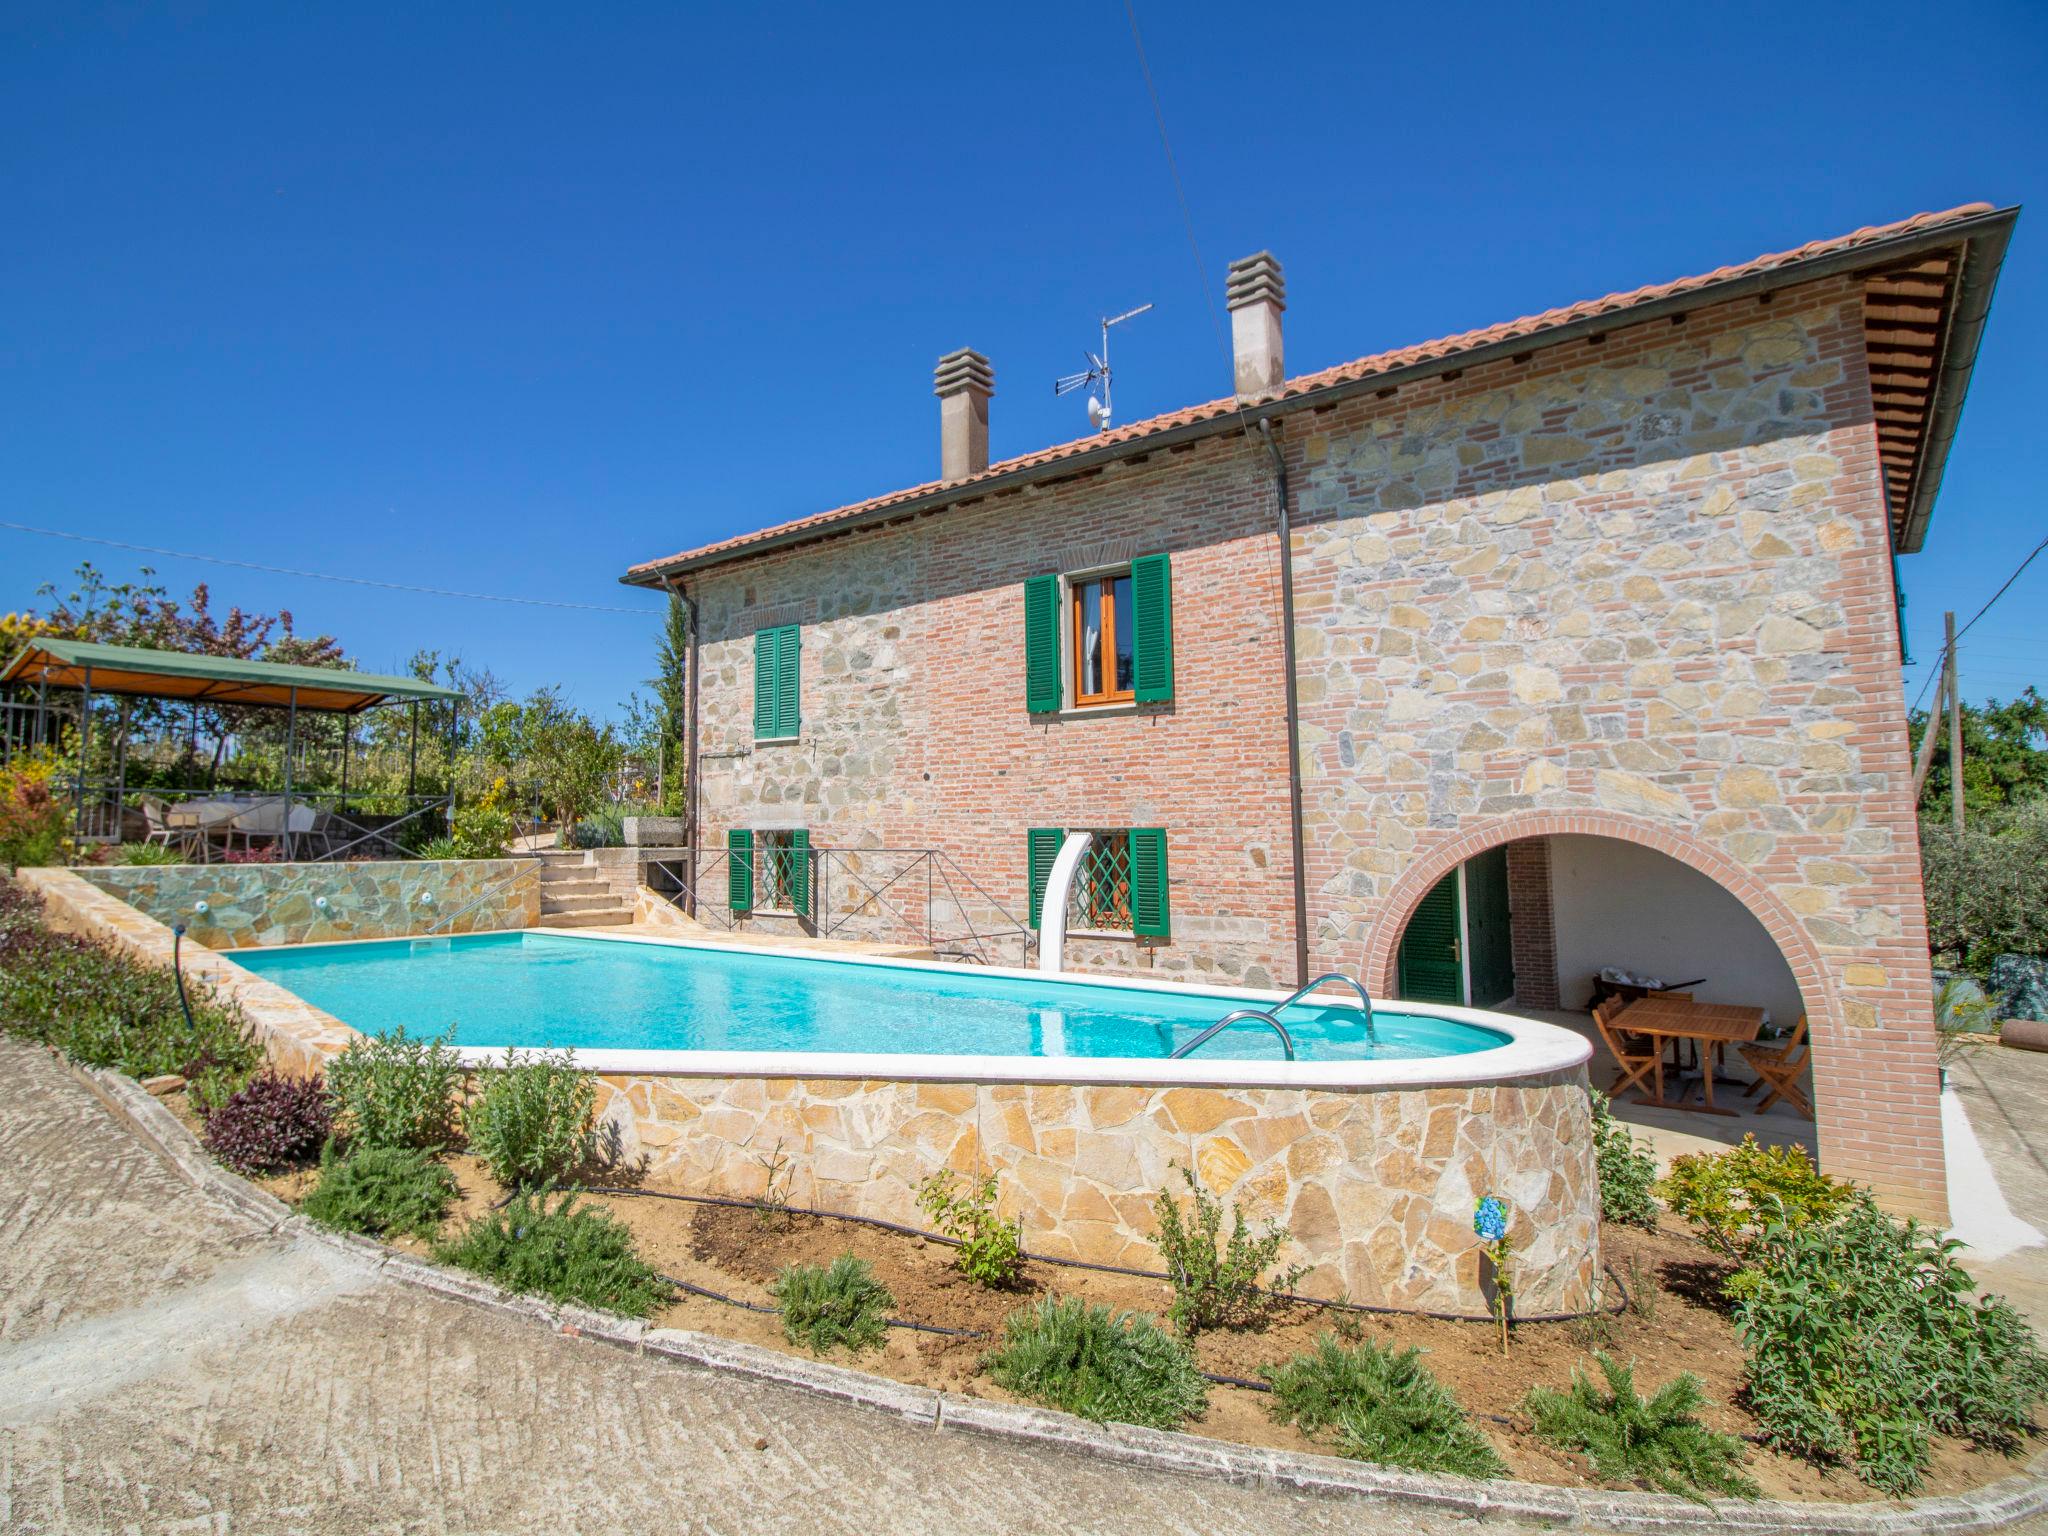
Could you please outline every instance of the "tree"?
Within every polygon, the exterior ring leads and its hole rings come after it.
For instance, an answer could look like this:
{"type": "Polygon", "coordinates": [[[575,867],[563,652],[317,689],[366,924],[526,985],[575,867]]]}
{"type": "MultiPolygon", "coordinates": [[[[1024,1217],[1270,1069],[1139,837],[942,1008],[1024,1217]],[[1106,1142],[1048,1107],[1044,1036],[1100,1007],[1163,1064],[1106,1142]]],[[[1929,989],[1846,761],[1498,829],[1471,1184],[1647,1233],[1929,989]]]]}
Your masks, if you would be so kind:
{"type": "MultiPolygon", "coordinates": [[[[1966,816],[1982,815],[2048,795],[2048,701],[2031,685],[2009,703],[1993,699],[1981,706],[1963,704],[1963,787],[1966,816]]],[[[1951,774],[1947,715],[1934,723],[1937,736],[1932,763],[1920,800],[1921,814],[1931,817],[1949,814],[1951,774]]],[[[1909,719],[1909,735],[1916,752],[1929,723],[1929,712],[1916,709],[1909,719]]]]}

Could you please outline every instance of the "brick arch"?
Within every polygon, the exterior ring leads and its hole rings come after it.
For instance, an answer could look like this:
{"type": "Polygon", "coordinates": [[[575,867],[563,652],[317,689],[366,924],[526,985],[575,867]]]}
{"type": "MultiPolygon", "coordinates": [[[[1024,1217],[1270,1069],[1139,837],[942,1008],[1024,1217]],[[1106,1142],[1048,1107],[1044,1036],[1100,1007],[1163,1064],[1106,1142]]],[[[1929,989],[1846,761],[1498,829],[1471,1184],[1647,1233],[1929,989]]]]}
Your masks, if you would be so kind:
{"type": "Polygon", "coordinates": [[[1833,988],[1810,937],[1788,906],[1746,868],[1686,832],[1670,826],[1608,812],[1530,810],[1424,836],[1415,857],[1378,908],[1367,942],[1364,974],[1375,997],[1395,995],[1398,944],[1410,918],[1427,892],[1461,863],[1489,849],[1526,838],[1570,834],[1608,837],[1653,849],[1702,874],[1736,897],[1765,929],[1790,967],[1808,1015],[1818,1030],[1833,1016],[1833,988]]]}

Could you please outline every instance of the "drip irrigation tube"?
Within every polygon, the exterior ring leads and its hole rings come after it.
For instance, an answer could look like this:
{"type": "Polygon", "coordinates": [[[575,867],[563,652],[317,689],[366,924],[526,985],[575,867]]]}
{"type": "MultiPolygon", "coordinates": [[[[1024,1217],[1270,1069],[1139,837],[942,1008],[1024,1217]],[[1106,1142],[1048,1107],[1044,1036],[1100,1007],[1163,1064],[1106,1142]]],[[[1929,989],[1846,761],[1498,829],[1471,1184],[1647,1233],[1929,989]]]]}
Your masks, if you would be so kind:
{"type": "MultiPolygon", "coordinates": [[[[580,1192],[597,1195],[663,1199],[708,1206],[797,1215],[864,1225],[950,1247],[964,1246],[958,1239],[882,1218],[787,1205],[767,1205],[759,1200],[611,1186],[582,1186],[580,1192]]],[[[1495,1323],[1491,1314],[1469,1314],[1378,1305],[1312,1297],[1297,1293],[1260,1288],[1261,1295],[1323,1309],[1372,1315],[1417,1317],[1437,1321],[1495,1323]]],[[[1035,1254],[1021,1249],[1019,1257],[1030,1262],[1171,1283],[1169,1273],[1035,1254]]],[[[1602,1268],[1622,1299],[1614,1307],[1564,1313],[1515,1314],[1514,1324],[1574,1322],[1601,1315],[1620,1316],[1628,1310],[1631,1300],[1610,1266],[1602,1268]]]]}

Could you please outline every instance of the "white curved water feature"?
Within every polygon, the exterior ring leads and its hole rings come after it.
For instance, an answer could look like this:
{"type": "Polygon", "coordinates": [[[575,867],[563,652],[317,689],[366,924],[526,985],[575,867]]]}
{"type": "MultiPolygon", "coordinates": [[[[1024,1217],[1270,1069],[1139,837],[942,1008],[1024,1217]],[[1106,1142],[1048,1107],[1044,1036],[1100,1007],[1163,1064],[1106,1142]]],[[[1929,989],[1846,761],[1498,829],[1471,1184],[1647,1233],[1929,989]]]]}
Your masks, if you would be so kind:
{"type": "Polygon", "coordinates": [[[1062,959],[1070,892],[1082,859],[1092,841],[1092,832],[1076,831],[1067,835],[1050,871],[1040,907],[1039,969],[1042,974],[1057,975],[1063,971],[1062,959]]]}

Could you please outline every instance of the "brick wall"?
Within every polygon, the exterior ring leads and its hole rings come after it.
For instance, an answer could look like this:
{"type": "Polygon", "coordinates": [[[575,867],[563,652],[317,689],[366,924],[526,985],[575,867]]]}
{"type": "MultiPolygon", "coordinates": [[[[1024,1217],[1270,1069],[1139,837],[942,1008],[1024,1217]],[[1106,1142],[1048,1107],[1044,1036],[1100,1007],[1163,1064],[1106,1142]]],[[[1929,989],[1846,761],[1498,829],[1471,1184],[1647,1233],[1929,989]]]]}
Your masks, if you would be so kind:
{"type": "MultiPolygon", "coordinates": [[[[1307,871],[1313,968],[1357,971],[1388,991],[1400,928],[1431,882],[1482,847],[1565,831],[1624,837],[1678,857],[1734,891],[1780,943],[1815,1024],[1822,1159],[1903,1205],[1938,1215],[1943,1202],[1930,991],[1892,595],[1857,283],[1845,278],[1559,346],[1284,419],[1282,437],[1293,480],[1307,871]]],[[[693,581],[704,619],[702,778],[708,842],[732,826],[806,825],[817,844],[942,848],[1013,913],[1023,913],[1027,827],[1159,825],[1169,829],[1174,934],[1164,946],[1083,940],[1083,964],[1265,982],[1293,979],[1284,724],[1270,464],[1234,436],[707,573],[693,581]],[[1022,580],[1159,549],[1173,552],[1177,698],[1171,706],[1044,722],[1023,710],[1022,580]],[[752,632],[790,621],[804,625],[802,741],[758,746],[751,741],[752,632]]]]}
{"type": "Polygon", "coordinates": [[[1510,931],[1516,1002],[1523,1007],[1554,1010],[1561,1007],[1557,950],[1552,907],[1550,848],[1547,838],[1527,838],[1508,843],[1506,851],[1510,912],[1510,931]]]}

